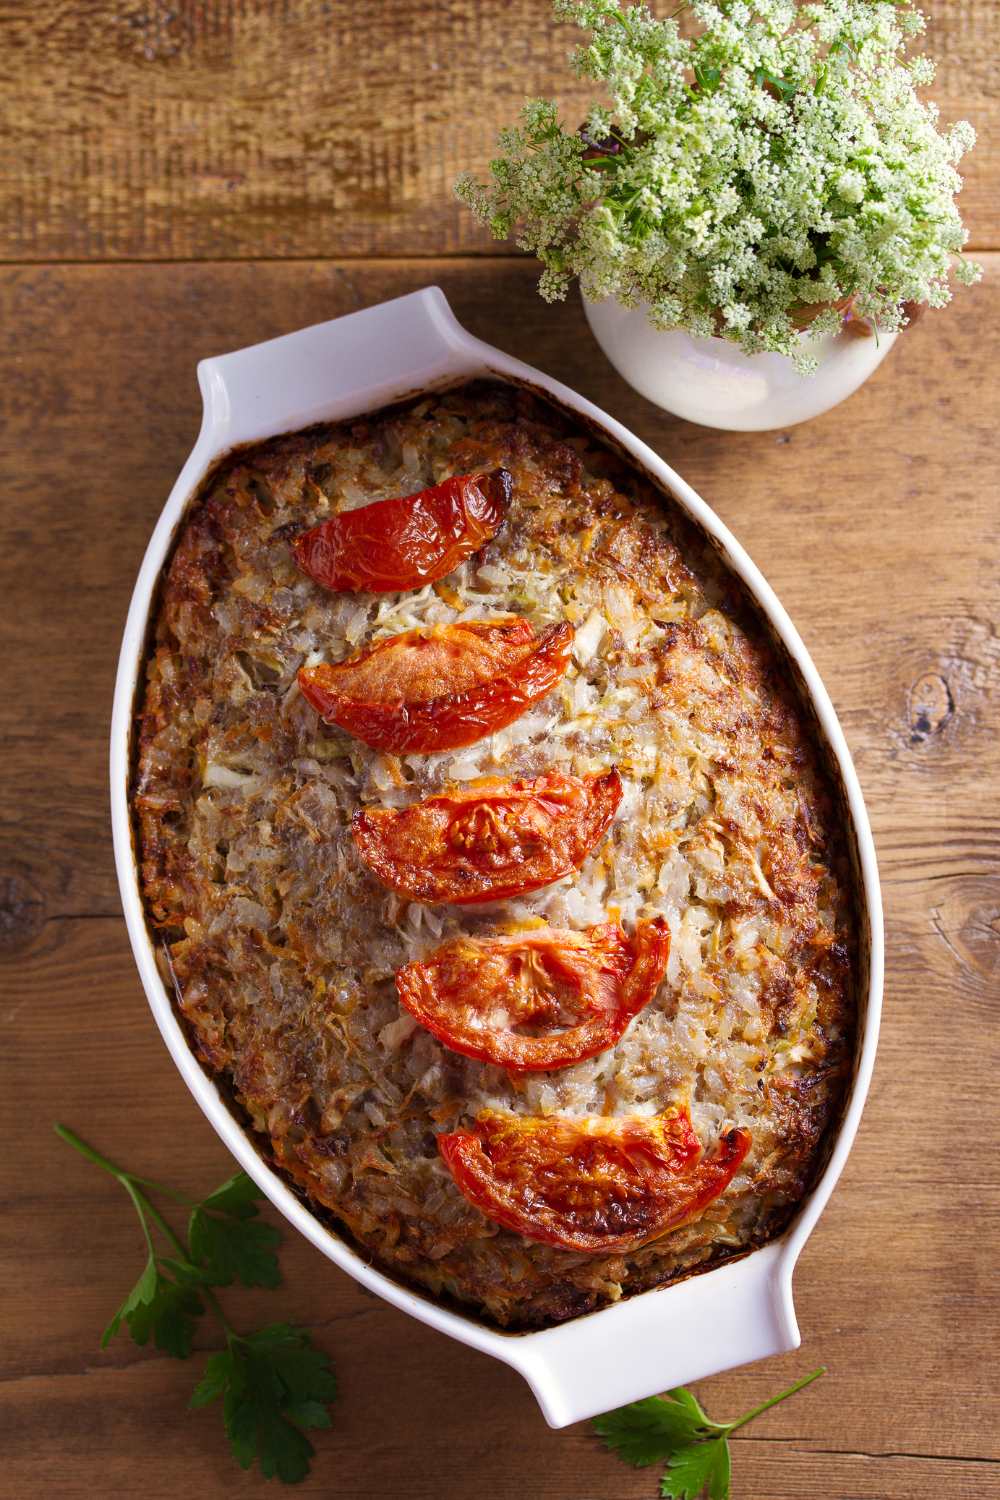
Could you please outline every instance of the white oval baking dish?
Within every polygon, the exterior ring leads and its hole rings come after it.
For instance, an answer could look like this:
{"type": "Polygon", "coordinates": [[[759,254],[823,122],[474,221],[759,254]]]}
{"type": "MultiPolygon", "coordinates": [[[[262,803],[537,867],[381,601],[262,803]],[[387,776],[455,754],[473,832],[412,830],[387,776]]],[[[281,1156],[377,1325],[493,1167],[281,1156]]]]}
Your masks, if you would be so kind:
{"type": "Polygon", "coordinates": [[[514,1367],[526,1378],[550,1426],[560,1427],[631,1401],[799,1345],[791,1289],[793,1267],[835,1184],[855,1136],[873,1067],[880,1012],[883,965],[882,916],[874,845],[861,793],[840,725],[818,673],[777,598],[743,549],[689,485],[626,428],[560,383],[473,337],[458,324],[442,292],[434,287],[198,365],[205,414],[198,439],[163,509],[142,562],[125,627],[114,698],[110,761],[112,818],[116,864],[127,928],[149,1004],[171,1055],[206,1116],[240,1164],[286,1218],[326,1256],[368,1288],[423,1322],[514,1367]],[[841,786],[864,923],[858,1044],[853,1085],[825,1169],[784,1236],[736,1261],[665,1288],[648,1291],[549,1330],[507,1335],[406,1287],[373,1267],[315,1216],[264,1160],[190,1050],[159,971],[143,911],[128,802],[135,706],[157,581],[188,503],[212,464],[234,447],[324,421],[370,412],[396,399],[485,375],[531,386],[596,429],[671,494],[707,535],[747,588],[790,658],[841,786]]]}

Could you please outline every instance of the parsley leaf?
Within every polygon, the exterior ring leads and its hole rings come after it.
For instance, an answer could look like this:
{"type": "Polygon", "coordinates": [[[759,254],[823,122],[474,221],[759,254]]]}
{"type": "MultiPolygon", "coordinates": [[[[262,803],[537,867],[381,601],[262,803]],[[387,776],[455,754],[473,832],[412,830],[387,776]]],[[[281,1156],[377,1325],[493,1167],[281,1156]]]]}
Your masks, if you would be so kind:
{"type": "Polygon", "coordinates": [[[672,1390],[663,1397],[648,1397],[594,1419],[592,1426],[607,1446],[625,1461],[638,1468],[665,1462],[666,1468],[661,1480],[661,1495],[667,1500],[695,1500],[706,1491],[710,1500],[730,1500],[731,1460],[729,1437],[773,1406],[798,1392],[825,1372],[822,1367],[732,1422],[719,1424],[710,1419],[694,1395],[683,1387],[672,1390]]]}
{"type": "Polygon", "coordinates": [[[194,1207],[189,1224],[189,1241],[192,1259],[212,1284],[228,1287],[235,1280],[245,1286],[274,1288],[281,1283],[280,1269],[274,1250],[280,1239],[280,1233],[269,1224],[252,1222],[258,1214],[257,1201],[264,1196],[253,1180],[240,1171],[194,1207]]]}
{"type": "Polygon", "coordinates": [[[265,1196],[259,1187],[247,1174],[241,1171],[229,1179],[202,1201],[202,1206],[212,1212],[223,1214],[236,1219],[245,1219],[253,1217],[258,1213],[256,1202],[265,1196]]]}
{"type": "Polygon", "coordinates": [[[678,1450],[670,1459],[667,1470],[661,1481],[661,1495],[669,1500],[695,1500],[707,1486],[710,1500],[728,1500],[731,1466],[729,1445],[726,1435],[722,1434],[708,1441],[702,1441],[678,1450]]]}
{"type": "MultiPolygon", "coordinates": [[[[248,1287],[276,1288],[281,1282],[281,1272],[274,1250],[280,1239],[280,1232],[269,1224],[254,1221],[248,1217],[229,1217],[207,1211],[208,1199],[193,1210],[189,1225],[189,1243],[194,1264],[204,1269],[213,1284],[227,1287],[235,1280],[248,1287]]],[[[256,1208],[250,1207],[250,1214],[257,1214],[256,1208]]]]}
{"type": "Polygon", "coordinates": [[[190,1355],[196,1319],[204,1313],[203,1302],[192,1289],[171,1280],[162,1274],[151,1252],[142,1274],[105,1329],[101,1341],[101,1348],[106,1347],[124,1320],[134,1341],[144,1347],[152,1333],[156,1347],[175,1357],[186,1358],[190,1355]]]}
{"type": "Polygon", "coordinates": [[[276,1324],[244,1338],[231,1337],[226,1351],[211,1356],[190,1405],[201,1408],[221,1396],[224,1400],[224,1421],[234,1456],[245,1470],[256,1459],[265,1478],[277,1476],[286,1483],[297,1483],[306,1476],[314,1449],[301,1428],[329,1427],[331,1421],[325,1405],[336,1395],[336,1380],[325,1354],[314,1348],[307,1333],[290,1325],[276,1324]]]}
{"type": "Polygon", "coordinates": [[[636,1467],[644,1467],[667,1460],[678,1447],[691,1440],[701,1431],[703,1414],[699,1410],[694,1416],[685,1404],[672,1399],[650,1397],[595,1419],[593,1425],[608,1447],[614,1450],[626,1462],[636,1467]]]}
{"type": "Polygon", "coordinates": [[[717,1424],[712,1423],[698,1401],[694,1394],[683,1387],[672,1389],[667,1394],[668,1398],[679,1405],[701,1424],[707,1428],[715,1428],[717,1424]]]}

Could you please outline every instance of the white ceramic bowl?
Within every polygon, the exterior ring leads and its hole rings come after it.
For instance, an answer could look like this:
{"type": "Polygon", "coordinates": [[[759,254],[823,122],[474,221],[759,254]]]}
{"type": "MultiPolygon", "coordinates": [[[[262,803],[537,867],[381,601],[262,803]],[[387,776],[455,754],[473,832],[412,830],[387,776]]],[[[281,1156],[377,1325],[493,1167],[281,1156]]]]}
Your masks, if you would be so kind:
{"type": "Polygon", "coordinates": [[[611,363],[634,389],[660,407],[691,422],[724,430],[761,431],[791,426],[820,415],[846,399],[877,369],[899,336],[895,333],[865,336],[844,332],[812,339],[803,333],[803,342],[818,362],[818,370],[808,376],[798,372],[789,359],[774,353],[747,355],[734,343],[717,337],[697,338],[682,330],[657,330],[648,320],[646,304],[630,309],[610,298],[595,303],[584,298],[584,308],[591,330],[611,363]]]}
{"type": "Polygon", "coordinates": [[[863,801],[843,734],[815,667],[775,595],[741,547],[687,483],[615,420],[551,378],[472,337],[457,323],[440,289],[427,289],[242,351],[203,361],[197,369],[205,407],[201,432],[154,529],[132,597],[120,658],[113,711],[110,768],[115,857],[127,928],[150,1007],[174,1061],[205,1114],[237,1160],[284,1216],[324,1254],[357,1281],[423,1322],[514,1367],[527,1379],[550,1425],[558,1427],[736,1365],[796,1347],[799,1339],[791,1297],[792,1268],[836,1182],[856,1132],[873,1066],[880,1009],[883,962],[882,920],[875,853],[863,801]],[[532,386],[594,428],[676,498],[744,582],[791,659],[841,784],[865,927],[859,1040],[853,1086],[824,1171],[784,1236],[738,1260],[669,1287],[651,1290],[552,1329],[507,1335],[405,1286],[376,1269],[325,1225],[265,1162],[190,1049],[159,971],[143,911],[128,801],[135,709],[157,581],[187,507],[213,463],[234,447],[326,420],[341,420],[415,393],[455,384],[480,375],[532,386]]]}

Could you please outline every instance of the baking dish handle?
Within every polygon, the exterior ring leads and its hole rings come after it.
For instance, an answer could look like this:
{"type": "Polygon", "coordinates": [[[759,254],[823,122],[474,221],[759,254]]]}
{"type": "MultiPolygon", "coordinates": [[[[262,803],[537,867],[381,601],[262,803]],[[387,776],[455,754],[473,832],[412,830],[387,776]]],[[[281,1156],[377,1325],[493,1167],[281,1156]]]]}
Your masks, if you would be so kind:
{"type": "Polygon", "coordinates": [[[550,1426],[562,1427],[639,1399],[770,1355],[795,1349],[800,1341],[791,1295],[791,1267],[780,1242],[762,1248],[743,1260],[667,1288],[635,1297],[597,1315],[585,1316],[558,1327],[522,1338],[511,1352],[510,1361],[528,1381],[550,1426]]]}
{"type": "Polygon", "coordinates": [[[205,409],[199,446],[216,452],[322,420],[340,420],[463,376],[479,366],[471,339],[455,318],[442,291],[429,286],[411,294],[232,353],[202,360],[197,369],[205,409]]]}

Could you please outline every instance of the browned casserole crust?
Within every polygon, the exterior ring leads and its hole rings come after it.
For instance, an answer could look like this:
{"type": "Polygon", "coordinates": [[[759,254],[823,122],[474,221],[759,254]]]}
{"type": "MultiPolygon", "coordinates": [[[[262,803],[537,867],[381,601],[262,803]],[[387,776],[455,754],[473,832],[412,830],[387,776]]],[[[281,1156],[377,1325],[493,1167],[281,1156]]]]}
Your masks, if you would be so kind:
{"type": "Polygon", "coordinates": [[[532,396],[480,382],[344,425],[320,427],[244,450],[215,473],[191,509],[164,577],[141,714],[133,803],[147,907],[195,1051],[256,1129],[261,1148],[382,1267],[434,1293],[450,1295],[513,1328],[545,1325],[738,1254],[778,1233],[813,1179],[840,1102],[852,1054],[855,943],[849,877],[829,787],[786,668],[756,629],[741,593],[674,507],[610,452],[532,396]],[[572,1254],[500,1229],[464,1200],[437,1154],[436,1134],[470,1124],[484,1107],[533,1115],[652,1114],[685,1103],[707,1150],[729,1124],[749,1127],[754,1143],[734,1182],[700,1219],[629,1255],[572,1254]],[[582,929],[610,916],[625,924],[660,913],[672,928],[671,966],[657,996],[610,1052],[562,1070],[518,1077],[448,1050],[399,1008],[393,978],[396,968],[456,934],[502,932],[538,923],[582,929]],[[626,790],[612,831],[575,876],[528,897],[476,909],[408,904],[381,887],[360,862],[350,836],[351,814],[368,803],[399,806],[480,775],[580,774],[617,764],[626,790]],[[476,746],[437,755],[383,755],[320,721],[296,688],[296,670],[422,623],[514,613],[540,627],[567,618],[577,627],[573,663],[561,684],[519,721],[476,746]],[[509,520],[496,539],[442,582],[411,594],[330,594],[297,571],[288,538],[336,511],[500,464],[515,477],[509,520]]]}

